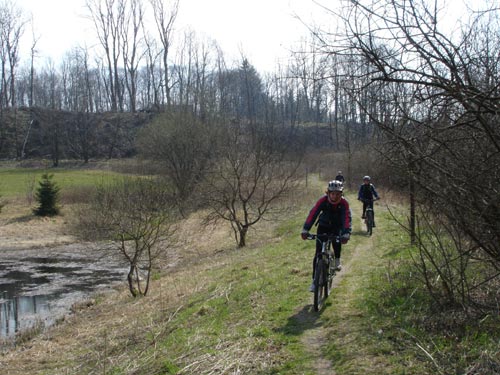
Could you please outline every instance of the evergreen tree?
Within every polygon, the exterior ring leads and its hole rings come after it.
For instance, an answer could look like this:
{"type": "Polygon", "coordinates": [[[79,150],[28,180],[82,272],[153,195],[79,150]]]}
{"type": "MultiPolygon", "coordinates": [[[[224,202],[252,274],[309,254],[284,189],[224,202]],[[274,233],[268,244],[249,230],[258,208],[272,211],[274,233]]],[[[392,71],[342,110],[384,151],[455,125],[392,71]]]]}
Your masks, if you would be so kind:
{"type": "Polygon", "coordinates": [[[59,209],[57,205],[59,194],[60,189],[57,185],[52,179],[54,175],[45,173],[43,174],[35,195],[38,202],[39,206],[33,210],[34,214],[38,216],[53,216],[59,214],[59,209]]]}

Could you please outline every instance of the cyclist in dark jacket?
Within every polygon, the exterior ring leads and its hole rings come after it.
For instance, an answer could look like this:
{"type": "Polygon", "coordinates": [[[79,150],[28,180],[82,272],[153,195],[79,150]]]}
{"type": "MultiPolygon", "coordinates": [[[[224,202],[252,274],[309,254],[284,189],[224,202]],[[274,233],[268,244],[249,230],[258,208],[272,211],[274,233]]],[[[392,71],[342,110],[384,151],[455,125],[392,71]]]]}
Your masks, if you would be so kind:
{"type": "Polygon", "coordinates": [[[374,186],[371,182],[370,176],[363,176],[363,184],[360,186],[358,194],[358,200],[362,201],[363,203],[362,219],[366,218],[365,217],[366,208],[370,206],[373,210],[373,201],[379,199],[379,196],[374,186]]]}
{"type": "MultiPolygon", "coordinates": [[[[335,262],[335,266],[337,270],[341,270],[341,265],[340,261],[341,253],[341,244],[347,244],[351,231],[351,213],[348,201],[343,196],[343,185],[341,181],[334,180],[329,182],[325,195],[321,197],[311,209],[305,221],[301,235],[303,240],[307,238],[312,227],[318,218],[318,223],[317,234],[330,234],[342,236],[342,241],[333,243],[335,262]]],[[[317,257],[321,254],[321,243],[316,240],[316,249],[315,256],[313,260],[313,281],[314,279],[314,270],[317,257]]],[[[309,290],[314,291],[314,282],[309,290]]]]}
{"type": "Polygon", "coordinates": [[[338,171],[337,176],[336,175],[335,180],[339,181],[343,183],[345,183],[345,179],[342,173],[342,171],[338,171]]]}

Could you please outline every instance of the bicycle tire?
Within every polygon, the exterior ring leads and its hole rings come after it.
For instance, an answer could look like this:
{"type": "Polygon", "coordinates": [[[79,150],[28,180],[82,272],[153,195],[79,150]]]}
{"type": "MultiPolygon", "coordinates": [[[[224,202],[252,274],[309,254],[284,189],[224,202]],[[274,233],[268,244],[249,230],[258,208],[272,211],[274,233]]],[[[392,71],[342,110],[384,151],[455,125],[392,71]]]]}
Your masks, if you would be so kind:
{"type": "Polygon", "coordinates": [[[314,284],[315,289],[314,292],[314,311],[318,311],[322,308],[325,298],[325,284],[327,284],[325,281],[325,265],[323,259],[319,258],[317,262],[315,271],[314,284]]]}
{"type": "Polygon", "coordinates": [[[331,293],[331,292],[333,284],[333,278],[335,274],[334,265],[334,260],[331,258],[330,258],[328,263],[329,263],[327,267],[328,272],[327,275],[328,279],[327,284],[327,291],[328,289],[327,298],[331,293]]]}
{"type": "Polygon", "coordinates": [[[331,288],[331,277],[329,267],[330,269],[330,262],[327,260],[325,258],[323,263],[324,265],[324,292],[325,300],[329,296],[331,288]]]}
{"type": "Polygon", "coordinates": [[[373,217],[373,211],[371,210],[367,210],[366,213],[366,223],[367,231],[368,235],[372,235],[374,218],[373,217]]]}

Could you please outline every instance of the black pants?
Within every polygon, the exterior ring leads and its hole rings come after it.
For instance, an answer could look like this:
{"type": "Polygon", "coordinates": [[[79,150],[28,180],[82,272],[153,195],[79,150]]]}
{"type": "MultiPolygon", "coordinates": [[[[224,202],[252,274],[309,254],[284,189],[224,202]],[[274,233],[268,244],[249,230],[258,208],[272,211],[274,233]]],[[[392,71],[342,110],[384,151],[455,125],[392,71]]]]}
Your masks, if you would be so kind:
{"type": "MultiPolygon", "coordinates": [[[[325,234],[336,235],[340,235],[340,229],[335,229],[319,226],[318,225],[317,235],[325,234]]],[[[313,269],[313,277],[314,279],[314,274],[316,262],[318,258],[321,254],[322,248],[322,242],[316,239],[316,250],[312,265],[313,269]]],[[[341,254],[341,242],[333,241],[332,244],[335,258],[340,258],[341,254]]]]}

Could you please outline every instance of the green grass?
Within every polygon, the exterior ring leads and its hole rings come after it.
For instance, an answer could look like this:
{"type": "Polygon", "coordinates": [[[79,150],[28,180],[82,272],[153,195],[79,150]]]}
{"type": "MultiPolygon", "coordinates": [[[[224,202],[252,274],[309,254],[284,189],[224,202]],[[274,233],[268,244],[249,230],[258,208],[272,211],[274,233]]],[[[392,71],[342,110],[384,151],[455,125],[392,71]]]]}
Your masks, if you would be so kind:
{"type": "Polygon", "coordinates": [[[94,186],[103,180],[107,179],[112,176],[117,176],[118,174],[110,171],[94,170],[62,169],[47,169],[17,168],[13,169],[9,168],[0,168],[0,197],[6,198],[21,197],[33,192],[44,173],[54,174],[53,180],[61,188],[62,192],[70,190],[76,187],[94,186]]]}
{"type": "Polygon", "coordinates": [[[406,247],[407,239],[389,218],[388,213],[379,205],[376,209],[376,218],[377,226],[371,239],[367,240],[361,236],[356,237],[357,245],[366,253],[357,257],[351,265],[350,273],[336,290],[336,296],[341,303],[335,303],[326,312],[325,317],[328,321],[329,341],[327,353],[335,362],[335,369],[338,373],[355,374],[434,374],[428,362],[412,351],[407,351],[394,340],[394,335],[401,331],[402,326],[395,326],[393,305],[385,311],[381,310],[381,294],[387,285],[387,267],[398,258],[394,250],[406,247]],[[367,248],[366,241],[373,241],[367,248]]]}

